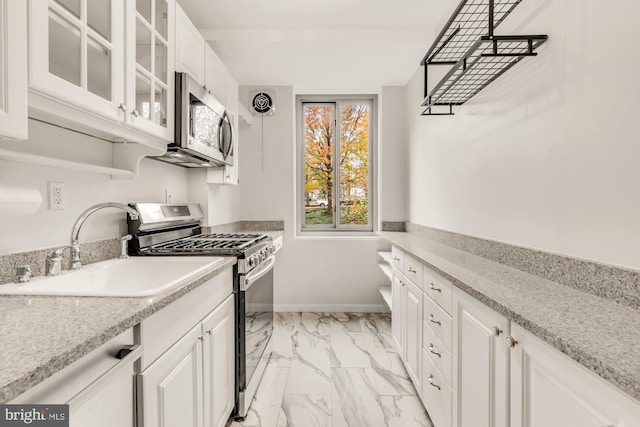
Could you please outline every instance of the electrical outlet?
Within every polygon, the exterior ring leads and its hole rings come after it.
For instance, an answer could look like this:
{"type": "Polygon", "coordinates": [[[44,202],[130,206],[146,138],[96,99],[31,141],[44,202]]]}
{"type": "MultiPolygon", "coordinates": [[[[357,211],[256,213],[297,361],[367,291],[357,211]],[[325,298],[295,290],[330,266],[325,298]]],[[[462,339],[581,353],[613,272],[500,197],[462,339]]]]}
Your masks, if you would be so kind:
{"type": "Polygon", "coordinates": [[[48,206],[49,210],[59,210],[64,209],[65,205],[64,190],[64,183],[58,182],[48,182],[48,206]]]}

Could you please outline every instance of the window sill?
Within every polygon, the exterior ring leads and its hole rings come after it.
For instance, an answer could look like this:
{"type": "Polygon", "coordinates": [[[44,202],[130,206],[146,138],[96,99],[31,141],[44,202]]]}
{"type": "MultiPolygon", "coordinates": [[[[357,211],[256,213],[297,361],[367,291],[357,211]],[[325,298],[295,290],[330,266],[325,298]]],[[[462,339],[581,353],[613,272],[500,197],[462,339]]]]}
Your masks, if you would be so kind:
{"type": "Polygon", "coordinates": [[[371,240],[378,239],[381,237],[374,231],[346,231],[340,230],[338,231],[316,230],[311,231],[307,230],[303,231],[299,230],[295,233],[294,239],[307,240],[354,240],[358,239],[365,240],[371,240]]]}

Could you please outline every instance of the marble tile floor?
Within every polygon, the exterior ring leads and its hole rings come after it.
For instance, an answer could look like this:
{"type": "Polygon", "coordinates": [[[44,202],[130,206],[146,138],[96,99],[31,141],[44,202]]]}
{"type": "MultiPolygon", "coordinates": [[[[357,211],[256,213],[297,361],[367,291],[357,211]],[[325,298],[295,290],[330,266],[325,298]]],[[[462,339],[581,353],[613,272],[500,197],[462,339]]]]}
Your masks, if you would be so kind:
{"type": "Polygon", "coordinates": [[[276,313],[273,353],[247,416],[243,421],[230,421],[226,427],[413,427],[433,427],[392,343],[390,313],[298,313],[276,313]]]}

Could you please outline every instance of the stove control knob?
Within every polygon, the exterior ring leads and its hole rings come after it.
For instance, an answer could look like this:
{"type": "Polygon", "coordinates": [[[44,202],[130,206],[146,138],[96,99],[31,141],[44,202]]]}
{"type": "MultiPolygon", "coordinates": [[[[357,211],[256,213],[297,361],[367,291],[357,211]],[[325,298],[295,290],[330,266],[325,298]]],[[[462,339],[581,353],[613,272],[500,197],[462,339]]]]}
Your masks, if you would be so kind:
{"type": "Polygon", "coordinates": [[[270,245],[269,248],[269,254],[271,254],[275,253],[275,247],[272,245],[270,245]]]}
{"type": "Polygon", "coordinates": [[[261,263],[264,259],[261,253],[257,253],[259,254],[254,255],[257,260],[258,263],[261,263]]]}
{"type": "Polygon", "coordinates": [[[254,267],[255,263],[255,259],[252,255],[251,257],[249,257],[247,262],[249,267],[254,267]]]}

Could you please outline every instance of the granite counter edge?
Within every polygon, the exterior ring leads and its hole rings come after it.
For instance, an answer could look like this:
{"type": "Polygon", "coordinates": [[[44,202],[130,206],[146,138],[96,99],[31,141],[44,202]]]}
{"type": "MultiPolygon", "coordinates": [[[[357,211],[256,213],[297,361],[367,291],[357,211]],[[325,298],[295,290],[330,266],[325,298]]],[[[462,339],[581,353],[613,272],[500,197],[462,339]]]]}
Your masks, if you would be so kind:
{"type": "MultiPolygon", "coordinates": [[[[55,356],[26,374],[0,387],[0,404],[8,402],[65,368],[124,331],[136,325],[149,316],[165,307],[182,296],[203,284],[223,271],[232,267],[238,260],[234,257],[224,257],[225,261],[211,270],[159,296],[159,299],[130,316],[120,320],[106,329],[98,332],[86,341],[71,348],[61,354],[55,356]]],[[[138,300],[141,298],[121,298],[128,300],[138,300]]],[[[112,300],[115,298],[108,297],[104,299],[112,300]]],[[[51,298],[60,298],[58,295],[51,298]]]]}
{"type": "MultiPolygon", "coordinates": [[[[619,389],[636,400],[640,400],[640,378],[630,379],[628,373],[624,372],[594,356],[583,348],[576,347],[532,320],[511,309],[506,307],[477,289],[453,275],[432,264],[422,256],[407,248],[404,242],[396,240],[386,232],[378,232],[379,236],[393,245],[398,247],[407,253],[419,259],[432,269],[450,281],[455,286],[520,326],[535,336],[583,367],[619,389]]],[[[404,232],[405,236],[409,234],[404,232]]]]}

